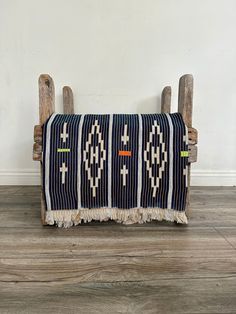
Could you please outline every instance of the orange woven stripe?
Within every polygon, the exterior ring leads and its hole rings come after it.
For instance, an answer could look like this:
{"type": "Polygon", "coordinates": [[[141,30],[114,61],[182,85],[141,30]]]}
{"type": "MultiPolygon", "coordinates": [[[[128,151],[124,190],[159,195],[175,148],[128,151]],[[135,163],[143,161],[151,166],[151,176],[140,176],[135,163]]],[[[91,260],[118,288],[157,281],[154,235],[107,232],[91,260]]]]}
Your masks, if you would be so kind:
{"type": "Polygon", "coordinates": [[[122,151],[120,150],[119,152],[119,156],[131,156],[131,151],[122,151]]]}

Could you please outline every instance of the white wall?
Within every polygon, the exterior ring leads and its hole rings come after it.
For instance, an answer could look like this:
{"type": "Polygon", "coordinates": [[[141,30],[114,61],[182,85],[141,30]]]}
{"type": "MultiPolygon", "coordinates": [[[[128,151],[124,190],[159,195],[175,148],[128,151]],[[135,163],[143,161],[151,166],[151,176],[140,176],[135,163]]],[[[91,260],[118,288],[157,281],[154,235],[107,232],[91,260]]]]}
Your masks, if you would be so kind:
{"type": "Polygon", "coordinates": [[[194,102],[194,126],[199,129],[199,162],[193,166],[193,184],[214,185],[236,185],[236,43],[235,39],[236,21],[236,0],[71,0],[65,1],[47,0],[0,0],[0,136],[1,142],[0,165],[0,184],[34,184],[38,182],[38,163],[32,161],[32,142],[33,126],[38,123],[38,93],[37,80],[40,73],[49,73],[55,79],[58,108],[61,112],[61,89],[63,85],[69,84],[74,89],[76,110],[85,113],[103,112],[126,113],[155,112],[160,103],[160,94],[163,87],[170,84],[173,88],[173,100],[176,109],[178,77],[186,73],[192,73],[195,79],[194,102]]]}

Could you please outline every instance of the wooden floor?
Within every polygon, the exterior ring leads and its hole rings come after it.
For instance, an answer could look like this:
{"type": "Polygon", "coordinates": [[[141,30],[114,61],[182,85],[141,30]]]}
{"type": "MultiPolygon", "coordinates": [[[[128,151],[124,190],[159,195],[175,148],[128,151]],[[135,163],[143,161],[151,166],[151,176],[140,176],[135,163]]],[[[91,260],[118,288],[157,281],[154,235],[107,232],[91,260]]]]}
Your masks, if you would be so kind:
{"type": "Polygon", "coordinates": [[[60,229],[53,227],[41,227],[40,222],[39,187],[22,187],[0,187],[0,313],[87,313],[136,313],[182,313],[236,313],[236,188],[192,188],[192,217],[188,226],[177,225],[170,223],[152,223],[141,225],[126,226],[113,223],[94,223],[68,229],[60,229]]]}

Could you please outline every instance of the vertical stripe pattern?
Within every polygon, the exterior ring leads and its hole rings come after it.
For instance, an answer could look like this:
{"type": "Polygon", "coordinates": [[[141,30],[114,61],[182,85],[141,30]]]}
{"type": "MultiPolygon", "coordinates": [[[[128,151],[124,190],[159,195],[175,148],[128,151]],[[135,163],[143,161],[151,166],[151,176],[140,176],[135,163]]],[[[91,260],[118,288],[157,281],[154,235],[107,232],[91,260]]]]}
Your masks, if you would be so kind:
{"type": "Polygon", "coordinates": [[[112,134],[113,120],[113,116],[111,113],[109,121],[109,130],[108,147],[108,207],[111,208],[112,200],[112,187],[111,183],[112,167],[112,134]]]}
{"type": "Polygon", "coordinates": [[[188,149],[187,129],[180,114],[122,114],[101,115],[97,114],[83,115],[71,115],[55,114],[50,117],[43,127],[43,187],[46,200],[47,210],[107,208],[118,208],[122,209],[139,208],[156,208],[171,209],[181,211],[185,210],[187,187],[187,173],[188,159],[185,153],[188,149]]]}
{"type": "Polygon", "coordinates": [[[77,177],[77,188],[78,198],[77,205],[77,209],[81,208],[81,146],[82,130],[84,119],[84,115],[81,115],[78,131],[78,148],[77,152],[78,158],[77,177]]]}
{"type": "Polygon", "coordinates": [[[50,189],[49,190],[50,181],[49,183],[50,177],[50,153],[51,133],[51,126],[53,121],[55,117],[55,114],[52,114],[45,126],[44,130],[46,137],[44,140],[45,146],[45,153],[44,157],[45,157],[44,161],[45,167],[44,174],[45,174],[44,178],[45,190],[45,196],[47,208],[47,210],[51,210],[51,206],[50,189]]]}
{"type": "Polygon", "coordinates": [[[139,124],[139,128],[138,143],[139,148],[138,146],[138,185],[137,190],[138,188],[137,195],[137,207],[139,208],[141,205],[141,196],[142,178],[142,144],[143,146],[142,139],[142,131],[143,133],[142,124],[142,116],[140,113],[138,116],[139,124]]]}
{"type": "Polygon", "coordinates": [[[115,114],[113,118],[112,149],[112,175],[111,173],[112,181],[111,183],[112,187],[112,207],[123,208],[132,208],[137,207],[137,196],[138,174],[138,145],[137,145],[139,136],[138,127],[139,129],[138,119],[138,115],[119,115],[115,114]]]}
{"type": "Polygon", "coordinates": [[[173,126],[172,121],[170,117],[170,114],[166,114],[168,120],[169,126],[170,135],[169,138],[169,182],[168,195],[168,199],[167,208],[170,209],[172,208],[172,199],[173,181],[173,126]]]}

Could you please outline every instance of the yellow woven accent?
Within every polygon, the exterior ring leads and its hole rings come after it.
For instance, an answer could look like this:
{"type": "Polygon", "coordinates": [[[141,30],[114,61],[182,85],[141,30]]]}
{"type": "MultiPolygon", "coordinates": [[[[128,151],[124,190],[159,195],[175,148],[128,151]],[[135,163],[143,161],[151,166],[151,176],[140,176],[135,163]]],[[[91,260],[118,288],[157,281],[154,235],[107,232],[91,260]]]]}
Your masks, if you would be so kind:
{"type": "Polygon", "coordinates": [[[58,147],[57,152],[70,152],[70,149],[68,148],[59,148],[58,147]]]}
{"type": "Polygon", "coordinates": [[[187,151],[181,151],[181,157],[189,157],[189,152],[187,151]]]}

